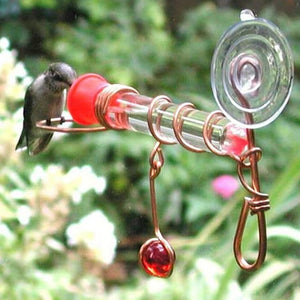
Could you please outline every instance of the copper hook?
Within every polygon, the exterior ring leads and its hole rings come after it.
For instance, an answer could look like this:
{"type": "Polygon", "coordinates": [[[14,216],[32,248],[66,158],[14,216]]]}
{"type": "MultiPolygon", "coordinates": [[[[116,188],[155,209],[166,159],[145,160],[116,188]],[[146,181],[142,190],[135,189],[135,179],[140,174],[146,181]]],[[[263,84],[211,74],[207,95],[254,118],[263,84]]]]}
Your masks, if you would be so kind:
{"type": "Polygon", "coordinates": [[[264,211],[270,208],[268,195],[260,192],[260,187],[257,164],[260,157],[258,148],[254,147],[254,133],[252,129],[247,129],[248,143],[249,150],[248,155],[244,155],[243,159],[238,164],[238,172],[240,180],[243,185],[248,192],[252,193],[253,198],[245,197],[241,211],[235,235],[234,240],[234,252],[236,260],[240,267],[245,270],[250,271],[256,270],[263,264],[266,255],[267,245],[266,224],[264,211]],[[247,262],[247,261],[243,256],[241,248],[245,226],[249,213],[249,209],[251,214],[256,214],[257,216],[259,239],[258,254],[256,260],[251,264],[247,262]],[[251,176],[251,187],[245,181],[242,170],[245,168],[250,168],[251,176]],[[249,164],[245,164],[244,160],[249,158],[249,164]]]}
{"type": "Polygon", "coordinates": [[[266,234],[266,227],[265,216],[264,211],[259,211],[255,214],[257,214],[258,227],[259,235],[259,245],[258,254],[256,259],[254,263],[250,264],[243,256],[241,248],[242,240],[244,232],[245,226],[249,211],[249,204],[250,198],[245,198],[242,209],[240,215],[234,239],[234,252],[236,260],[239,266],[243,269],[248,271],[252,271],[258,269],[263,263],[265,259],[267,247],[266,234]]]}
{"type": "MultiPolygon", "coordinates": [[[[236,260],[240,267],[245,270],[250,271],[258,269],[263,264],[266,255],[267,245],[266,224],[264,211],[270,208],[269,199],[268,195],[260,192],[260,186],[258,168],[257,164],[259,159],[261,158],[261,149],[255,146],[255,141],[254,130],[247,128],[248,151],[243,155],[240,158],[238,162],[238,174],[241,182],[247,191],[251,193],[253,197],[251,198],[245,197],[238,223],[234,240],[234,252],[236,260]],[[258,254],[256,260],[251,264],[247,262],[242,253],[241,245],[242,243],[245,226],[250,210],[252,214],[256,214],[257,216],[259,239],[258,254]],[[251,175],[251,185],[247,185],[242,170],[249,167],[251,175]],[[247,163],[246,160],[250,160],[247,163]]],[[[249,108],[248,101],[239,90],[234,79],[233,73],[233,65],[232,63],[230,75],[232,86],[243,107],[249,108]]],[[[244,113],[248,124],[253,124],[253,119],[251,113],[244,113]]],[[[250,59],[247,63],[254,64],[250,59]]]]}
{"type": "Polygon", "coordinates": [[[152,216],[155,235],[160,239],[163,239],[161,232],[160,232],[158,219],[156,202],[155,183],[155,179],[159,174],[164,163],[164,159],[162,151],[161,147],[160,149],[161,143],[157,142],[154,147],[150,155],[149,160],[150,165],[149,178],[150,192],[151,202],[152,216]],[[155,158],[157,155],[159,159],[155,160],[155,158]]]}

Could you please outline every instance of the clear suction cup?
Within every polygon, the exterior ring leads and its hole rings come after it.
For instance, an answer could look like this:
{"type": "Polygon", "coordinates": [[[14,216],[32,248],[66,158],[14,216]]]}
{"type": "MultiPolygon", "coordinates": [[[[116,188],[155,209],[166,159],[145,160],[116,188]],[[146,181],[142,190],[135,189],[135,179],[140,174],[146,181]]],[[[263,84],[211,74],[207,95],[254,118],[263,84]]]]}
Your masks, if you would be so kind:
{"type": "Polygon", "coordinates": [[[249,10],[245,10],[241,12],[241,22],[234,25],[222,36],[216,49],[212,60],[211,71],[211,82],[214,95],[219,107],[228,118],[244,127],[251,128],[257,128],[262,127],[268,124],[278,117],[288,102],[291,90],[293,78],[293,60],[290,47],[285,37],[275,25],[270,22],[260,18],[255,18],[254,14],[249,10]]]}

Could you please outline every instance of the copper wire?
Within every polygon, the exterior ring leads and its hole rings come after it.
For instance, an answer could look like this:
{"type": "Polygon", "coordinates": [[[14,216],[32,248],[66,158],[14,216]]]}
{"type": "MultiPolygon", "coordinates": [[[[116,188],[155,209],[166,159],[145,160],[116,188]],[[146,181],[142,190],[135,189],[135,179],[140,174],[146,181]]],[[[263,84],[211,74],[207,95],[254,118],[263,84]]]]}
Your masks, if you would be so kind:
{"type": "MultiPolygon", "coordinates": [[[[154,98],[153,98],[148,108],[147,117],[147,122],[150,133],[154,138],[162,144],[174,144],[178,143],[188,150],[195,152],[202,152],[206,150],[196,147],[188,143],[184,138],[182,134],[184,119],[191,111],[195,110],[195,106],[191,103],[183,103],[179,105],[174,114],[172,123],[175,141],[171,141],[161,135],[161,127],[162,113],[159,111],[165,111],[169,106],[173,104],[172,100],[168,97],[164,95],[160,95],[154,98]]],[[[68,122],[75,122],[71,119],[59,118],[55,118],[48,120],[43,120],[36,123],[36,126],[41,129],[48,131],[68,133],[82,133],[102,131],[113,129],[117,130],[119,128],[110,124],[106,119],[110,100],[118,94],[130,93],[139,94],[134,88],[118,84],[112,84],[104,88],[99,94],[95,102],[95,115],[101,125],[97,127],[81,128],[63,128],[55,126],[68,122]]],[[[225,116],[222,113],[218,111],[209,114],[203,125],[203,132],[200,132],[203,136],[204,141],[210,151],[218,155],[228,155],[228,153],[219,150],[213,145],[211,141],[212,126],[218,123],[219,120],[225,116]]],[[[120,117],[126,117],[126,114],[120,114],[120,117]]]]}
{"type": "Polygon", "coordinates": [[[206,145],[209,150],[213,153],[220,156],[228,155],[229,154],[225,151],[220,150],[215,147],[211,141],[212,128],[212,124],[216,124],[220,119],[224,117],[224,114],[220,111],[214,111],[208,115],[205,121],[203,128],[203,138],[206,145]]]}
{"type": "MultiPolygon", "coordinates": [[[[224,116],[221,111],[216,111],[209,114],[204,123],[202,135],[205,143],[209,150],[216,155],[229,156],[237,162],[237,168],[239,177],[242,184],[247,191],[252,194],[252,198],[246,197],[243,204],[234,240],[234,251],[237,262],[242,269],[251,271],[259,268],[265,259],[266,251],[266,227],[264,211],[270,208],[269,198],[268,195],[260,192],[260,188],[257,164],[261,157],[262,152],[261,149],[255,146],[254,130],[247,128],[248,151],[239,156],[217,149],[213,144],[211,140],[213,128],[212,126],[218,123],[224,116]],[[257,215],[258,220],[259,242],[258,256],[254,263],[249,264],[242,254],[241,247],[244,231],[249,212],[257,215]],[[247,183],[244,176],[244,169],[250,169],[251,173],[251,184],[247,183]]],[[[162,165],[160,160],[154,163],[153,158],[156,154],[161,155],[160,144],[169,144],[174,143],[164,139],[160,136],[160,127],[161,117],[158,113],[155,124],[155,129],[153,119],[154,112],[161,100],[169,102],[159,109],[165,110],[171,103],[170,99],[165,96],[157,96],[151,103],[148,112],[147,118],[149,130],[154,138],[158,141],[151,155],[152,162],[149,176],[150,180],[150,189],[153,219],[154,228],[157,237],[162,238],[159,228],[156,208],[156,204],[154,180],[159,174],[162,165]]],[[[202,152],[205,150],[191,145],[183,138],[182,131],[185,117],[194,109],[194,105],[190,103],[184,103],[179,105],[174,114],[172,123],[174,134],[178,143],[188,150],[196,152],[202,152]]],[[[247,101],[240,92],[236,89],[241,102],[245,107],[247,101]]],[[[250,113],[248,116],[248,125],[253,121],[250,113]]]]}
{"type": "Polygon", "coordinates": [[[101,125],[102,126],[83,128],[79,127],[65,128],[54,126],[57,125],[61,125],[64,123],[74,123],[74,119],[67,119],[63,117],[57,118],[53,118],[46,120],[41,120],[36,123],[36,127],[47,131],[65,133],[86,133],[104,131],[111,129],[119,129],[114,127],[113,127],[107,122],[105,117],[107,112],[107,110],[111,97],[115,95],[120,92],[125,93],[132,93],[139,94],[137,90],[131,87],[119,84],[111,84],[106,87],[99,93],[95,103],[95,113],[96,117],[101,125]]]}
{"type": "Polygon", "coordinates": [[[63,117],[59,117],[61,118],[50,118],[52,119],[38,121],[35,126],[43,130],[52,132],[69,133],[87,133],[94,132],[105,131],[109,128],[107,128],[103,126],[92,127],[84,128],[79,127],[73,128],[75,127],[68,128],[58,127],[54,125],[61,125],[64,123],[74,123],[74,119],[67,119],[63,117]]]}
{"type": "Polygon", "coordinates": [[[191,103],[186,102],[188,103],[184,103],[180,104],[174,113],[173,122],[172,122],[174,134],[178,142],[185,148],[190,151],[192,151],[198,153],[206,151],[202,148],[199,148],[187,143],[183,137],[182,133],[184,117],[185,117],[196,107],[191,103]]]}
{"type": "Polygon", "coordinates": [[[131,87],[119,84],[113,84],[106,86],[98,95],[97,99],[95,103],[95,114],[100,124],[107,128],[112,129],[120,129],[118,128],[110,125],[106,120],[106,116],[108,107],[109,107],[110,99],[114,96],[119,93],[130,93],[139,94],[137,90],[131,87]]]}
{"type": "Polygon", "coordinates": [[[170,98],[164,95],[160,95],[154,98],[153,98],[149,106],[147,116],[147,122],[149,130],[151,134],[156,140],[162,144],[176,144],[176,142],[174,142],[164,139],[160,136],[160,126],[161,122],[162,114],[158,112],[158,107],[163,110],[167,109],[167,107],[171,105],[172,102],[170,98]],[[156,111],[157,115],[155,124],[155,128],[154,125],[154,111],[156,111]]]}
{"type": "MultiPolygon", "coordinates": [[[[252,198],[246,197],[243,204],[238,223],[234,240],[234,253],[237,262],[242,269],[250,271],[255,270],[261,266],[265,259],[267,246],[266,224],[264,211],[270,208],[269,198],[268,195],[260,192],[260,185],[258,169],[258,162],[261,157],[261,149],[255,146],[255,139],[254,130],[248,128],[246,129],[248,145],[248,151],[241,156],[238,165],[237,171],[241,182],[247,191],[252,194],[252,198]],[[253,263],[249,263],[243,256],[241,248],[246,222],[249,214],[249,210],[251,214],[256,214],[257,216],[259,238],[258,253],[257,258],[253,263]],[[246,182],[243,173],[244,168],[250,169],[251,181],[251,186],[246,182]]],[[[236,79],[234,76],[234,68],[237,68],[238,72],[240,72],[244,64],[251,64],[256,72],[255,75],[255,85],[258,89],[259,79],[259,66],[258,61],[249,57],[248,59],[244,58],[238,61],[238,66],[232,62],[230,70],[230,78],[233,90],[238,98],[241,105],[245,108],[249,108],[249,104],[248,101],[240,91],[237,85],[236,79]]],[[[253,118],[251,114],[245,111],[245,116],[247,124],[253,124],[253,118]]]]}
{"type": "MultiPolygon", "coordinates": [[[[262,153],[261,149],[255,146],[255,141],[254,132],[251,128],[246,130],[248,143],[247,151],[239,156],[226,152],[215,147],[212,141],[213,126],[217,124],[224,116],[222,112],[218,111],[214,111],[207,116],[200,133],[207,148],[213,153],[220,156],[226,155],[237,161],[237,172],[243,187],[253,196],[245,198],[243,204],[238,223],[234,240],[234,253],[237,262],[242,269],[249,270],[255,270],[262,264],[265,258],[267,245],[266,238],[266,225],[264,211],[270,208],[270,203],[268,195],[261,192],[257,164],[261,157],[262,153]],[[247,262],[242,253],[241,247],[245,226],[249,213],[257,215],[259,236],[259,242],[257,259],[251,264],[247,262]],[[244,174],[245,170],[250,170],[251,178],[250,185],[245,179],[244,174]]],[[[175,255],[173,250],[160,233],[157,212],[155,190],[155,179],[159,174],[164,162],[161,148],[161,144],[173,144],[178,143],[188,150],[195,152],[203,152],[204,149],[196,147],[188,143],[183,136],[184,119],[196,108],[190,103],[184,103],[180,104],[173,115],[172,124],[174,134],[176,141],[171,141],[165,138],[161,134],[162,111],[166,110],[172,103],[171,99],[161,94],[153,99],[148,109],[147,116],[147,121],[149,130],[152,136],[158,141],[152,151],[149,159],[150,163],[150,170],[149,174],[152,214],[154,229],[157,238],[164,242],[166,247],[175,260],[175,255]],[[158,156],[158,160],[154,159],[158,156]]],[[[95,114],[99,122],[102,126],[98,127],[84,128],[61,128],[51,125],[55,124],[58,125],[67,122],[74,122],[70,119],[58,118],[37,122],[37,127],[49,131],[54,131],[70,133],[76,133],[102,131],[109,129],[120,129],[110,125],[106,120],[107,112],[109,106],[110,100],[118,94],[127,93],[139,93],[131,87],[115,84],[106,87],[100,92],[95,103],[95,114]]],[[[248,107],[247,101],[237,87],[234,76],[231,71],[231,80],[233,88],[243,107],[248,107]]],[[[246,113],[247,123],[250,124],[254,121],[250,113],[246,113]]],[[[248,61],[243,58],[242,63],[249,63],[256,67],[255,62],[248,61]]],[[[126,114],[120,114],[120,118],[127,118],[126,114]]],[[[238,66],[237,70],[241,70],[242,66],[238,66]]]]}
{"type": "Polygon", "coordinates": [[[149,158],[149,162],[150,166],[149,175],[150,197],[152,216],[152,220],[155,234],[157,239],[161,241],[167,251],[169,255],[170,260],[173,266],[175,260],[175,253],[173,249],[167,240],[163,236],[160,231],[157,210],[156,197],[155,184],[155,180],[158,176],[164,164],[164,158],[160,142],[157,142],[151,152],[149,158]]]}
{"type": "Polygon", "coordinates": [[[153,221],[154,231],[156,235],[160,240],[161,236],[161,235],[159,227],[159,223],[157,213],[156,201],[155,186],[155,178],[159,175],[164,163],[164,159],[162,151],[160,146],[161,146],[160,142],[157,142],[152,150],[149,158],[150,168],[149,174],[150,192],[151,203],[152,213],[152,217],[153,221]],[[157,157],[159,158],[155,160],[156,156],[157,157]]]}

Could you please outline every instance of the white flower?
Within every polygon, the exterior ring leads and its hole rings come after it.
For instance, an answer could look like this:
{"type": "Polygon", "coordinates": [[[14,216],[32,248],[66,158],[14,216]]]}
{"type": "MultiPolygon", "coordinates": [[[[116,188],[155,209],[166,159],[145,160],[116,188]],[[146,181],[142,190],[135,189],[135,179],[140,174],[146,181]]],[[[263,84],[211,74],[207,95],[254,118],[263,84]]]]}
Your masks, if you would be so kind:
{"type": "Polygon", "coordinates": [[[37,183],[42,181],[44,178],[46,174],[46,172],[41,165],[36,165],[38,166],[35,166],[33,171],[30,176],[30,180],[32,183],[37,184],[37,183]]]}
{"type": "Polygon", "coordinates": [[[15,66],[13,72],[14,70],[14,75],[19,78],[25,78],[27,75],[27,70],[26,70],[24,65],[23,62],[17,62],[15,66]]]}
{"type": "Polygon", "coordinates": [[[11,191],[10,194],[10,198],[13,199],[23,199],[25,196],[24,190],[19,189],[15,189],[11,191]]]}
{"type": "Polygon", "coordinates": [[[84,217],[77,223],[72,224],[67,228],[66,233],[69,245],[72,246],[82,245],[91,251],[95,259],[105,264],[109,264],[113,261],[117,244],[117,240],[114,234],[114,226],[100,210],[97,210],[92,212],[84,217]]]}
{"type": "Polygon", "coordinates": [[[0,223],[0,236],[1,236],[8,240],[12,240],[14,239],[14,235],[13,234],[6,224],[5,224],[1,222],[0,223]]]}
{"type": "Polygon", "coordinates": [[[153,295],[160,293],[167,289],[168,285],[166,281],[162,280],[159,278],[152,277],[147,280],[147,288],[149,292],[153,295]]]}
{"type": "Polygon", "coordinates": [[[10,47],[10,43],[8,39],[6,37],[2,37],[1,39],[0,37],[0,48],[1,50],[8,49],[10,47]]]}
{"type": "Polygon", "coordinates": [[[47,187],[51,187],[51,185],[56,185],[58,191],[63,191],[64,195],[68,196],[77,204],[81,202],[83,194],[93,189],[97,194],[103,193],[106,187],[106,179],[103,177],[98,177],[93,171],[91,167],[87,165],[82,167],[74,167],[69,170],[69,172],[65,173],[61,166],[52,164],[45,169],[40,165],[35,166],[30,176],[31,183],[35,185],[40,184],[44,185],[46,190],[47,187]]]}
{"type": "Polygon", "coordinates": [[[30,207],[26,205],[22,205],[18,207],[16,215],[18,220],[20,223],[20,224],[25,226],[29,224],[31,216],[32,216],[32,211],[30,207]]]}
{"type": "Polygon", "coordinates": [[[81,195],[85,193],[90,190],[94,190],[95,192],[99,194],[103,193],[106,187],[106,179],[103,177],[99,177],[95,174],[90,166],[86,165],[80,168],[78,167],[73,167],[67,174],[67,181],[72,182],[77,182],[77,186],[72,195],[73,201],[78,204],[81,200],[81,195]]]}
{"type": "Polygon", "coordinates": [[[7,101],[9,101],[23,98],[27,87],[32,80],[31,76],[28,76],[27,71],[23,63],[17,61],[17,51],[9,49],[10,45],[9,40],[3,36],[0,40],[0,92],[0,96],[7,101]]]}

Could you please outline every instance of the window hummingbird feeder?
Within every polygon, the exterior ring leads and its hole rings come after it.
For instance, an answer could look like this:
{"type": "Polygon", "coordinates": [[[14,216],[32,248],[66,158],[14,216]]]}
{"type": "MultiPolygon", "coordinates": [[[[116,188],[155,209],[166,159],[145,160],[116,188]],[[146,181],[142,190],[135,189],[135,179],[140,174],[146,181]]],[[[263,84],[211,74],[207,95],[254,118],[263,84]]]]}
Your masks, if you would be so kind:
{"type": "Polygon", "coordinates": [[[132,87],[108,83],[102,76],[95,74],[86,74],[79,77],[72,85],[67,96],[67,107],[73,119],[57,118],[38,122],[37,126],[43,130],[65,132],[86,132],[111,130],[129,130],[150,135],[157,141],[150,155],[150,164],[149,179],[152,214],[155,237],[145,242],[139,253],[139,260],[146,272],[154,276],[167,277],[171,275],[175,259],[175,252],[160,232],[157,212],[155,192],[155,181],[164,163],[162,144],[179,144],[189,151],[198,152],[210,152],[219,156],[228,156],[237,162],[237,172],[242,185],[250,195],[244,199],[234,239],[234,255],[239,266],[245,270],[254,270],[260,267],[264,261],[267,247],[265,212],[271,207],[268,194],[261,192],[258,168],[258,162],[262,155],[262,151],[255,143],[254,129],[266,126],[278,117],[289,100],[293,79],[293,61],[289,45],[285,37],[275,25],[264,19],[255,17],[251,10],[243,10],[240,15],[241,21],[229,28],[222,36],[215,50],[211,65],[211,81],[213,93],[220,110],[209,113],[198,110],[192,103],[174,104],[169,97],[162,95],[152,98],[141,94],[132,87]],[[249,214],[256,215],[259,238],[257,259],[250,264],[243,255],[241,247],[246,221],[249,214]],[[73,122],[87,126],[94,124],[101,125],[97,127],[65,128],[57,126],[65,122],[73,122]],[[250,171],[250,183],[244,176],[246,170],[250,171]]]}

